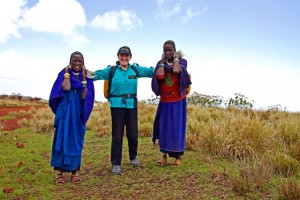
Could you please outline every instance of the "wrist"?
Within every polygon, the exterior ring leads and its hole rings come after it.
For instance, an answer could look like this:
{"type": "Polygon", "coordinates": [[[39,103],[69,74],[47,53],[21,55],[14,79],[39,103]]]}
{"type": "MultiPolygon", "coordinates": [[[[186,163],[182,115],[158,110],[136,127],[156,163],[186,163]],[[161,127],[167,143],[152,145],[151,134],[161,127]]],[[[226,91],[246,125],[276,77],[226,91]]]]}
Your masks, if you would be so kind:
{"type": "Polygon", "coordinates": [[[64,73],[64,78],[66,79],[70,79],[70,74],[68,73],[64,73]]]}
{"type": "Polygon", "coordinates": [[[85,85],[86,86],[87,85],[87,81],[85,80],[83,80],[82,83],[83,87],[85,85]]]}
{"type": "Polygon", "coordinates": [[[179,59],[176,57],[175,56],[174,61],[179,62],[179,59]]]}

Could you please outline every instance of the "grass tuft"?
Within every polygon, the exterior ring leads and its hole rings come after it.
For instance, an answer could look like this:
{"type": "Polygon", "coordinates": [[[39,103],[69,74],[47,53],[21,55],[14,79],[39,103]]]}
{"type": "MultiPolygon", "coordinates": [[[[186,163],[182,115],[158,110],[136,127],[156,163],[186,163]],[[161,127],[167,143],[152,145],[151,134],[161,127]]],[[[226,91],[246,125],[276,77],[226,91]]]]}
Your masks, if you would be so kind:
{"type": "Polygon", "coordinates": [[[283,180],[282,184],[279,186],[278,191],[279,195],[279,199],[284,200],[293,200],[300,199],[300,187],[299,182],[296,178],[292,177],[285,180],[283,180]]]}

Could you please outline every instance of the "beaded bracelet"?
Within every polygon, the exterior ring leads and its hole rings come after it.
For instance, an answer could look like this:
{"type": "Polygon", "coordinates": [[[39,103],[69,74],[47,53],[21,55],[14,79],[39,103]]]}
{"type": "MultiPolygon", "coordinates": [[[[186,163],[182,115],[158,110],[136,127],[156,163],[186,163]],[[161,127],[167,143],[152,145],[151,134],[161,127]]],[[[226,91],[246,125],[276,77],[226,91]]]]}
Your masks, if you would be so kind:
{"type": "Polygon", "coordinates": [[[159,63],[159,67],[164,67],[164,64],[161,63],[160,65],[159,63]]]}
{"type": "Polygon", "coordinates": [[[175,61],[179,62],[179,59],[175,57],[174,60],[175,61]]]}
{"type": "Polygon", "coordinates": [[[65,78],[69,79],[70,78],[70,74],[69,73],[65,73],[64,75],[64,79],[65,78]]]}
{"type": "Polygon", "coordinates": [[[87,81],[82,81],[82,85],[86,85],[87,83],[87,81]]]}

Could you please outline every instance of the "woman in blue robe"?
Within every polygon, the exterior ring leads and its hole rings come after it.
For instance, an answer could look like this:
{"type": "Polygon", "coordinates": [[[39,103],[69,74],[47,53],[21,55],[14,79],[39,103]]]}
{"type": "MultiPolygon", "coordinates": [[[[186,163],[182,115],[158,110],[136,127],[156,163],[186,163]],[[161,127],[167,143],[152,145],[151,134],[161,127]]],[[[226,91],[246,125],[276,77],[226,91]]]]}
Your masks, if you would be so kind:
{"type": "Polygon", "coordinates": [[[94,102],[94,89],[93,80],[86,77],[86,70],[84,66],[84,60],[83,55],[79,52],[75,52],[71,54],[69,66],[60,71],[51,91],[49,101],[49,106],[55,115],[54,124],[55,132],[52,147],[51,164],[57,172],[57,176],[55,180],[56,184],[61,184],[65,182],[63,175],[64,172],[71,172],[72,174],[71,179],[73,183],[79,183],[80,181],[78,171],[80,170],[82,150],[84,143],[84,137],[86,130],[86,123],[92,111],[94,102]]]}

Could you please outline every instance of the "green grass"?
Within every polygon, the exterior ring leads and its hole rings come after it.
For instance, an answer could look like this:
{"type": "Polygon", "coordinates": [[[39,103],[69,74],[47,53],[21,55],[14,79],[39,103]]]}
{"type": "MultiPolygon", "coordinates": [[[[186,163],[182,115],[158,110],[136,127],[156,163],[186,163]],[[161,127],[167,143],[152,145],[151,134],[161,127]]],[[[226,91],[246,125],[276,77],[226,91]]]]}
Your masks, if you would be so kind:
{"type": "Polygon", "coordinates": [[[28,115],[33,117],[29,119],[23,119],[21,123],[23,128],[10,132],[5,132],[0,130],[0,199],[294,199],[300,196],[300,163],[300,113],[291,113],[276,111],[262,111],[212,108],[193,106],[188,106],[187,141],[187,149],[183,161],[183,165],[178,167],[172,166],[160,167],[155,164],[161,157],[157,146],[153,146],[151,140],[152,128],[157,105],[139,104],[139,141],[138,156],[142,166],[134,169],[129,163],[127,141],[124,137],[122,166],[123,174],[119,176],[111,175],[110,154],[110,148],[111,138],[110,133],[111,125],[110,112],[108,103],[100,103],[95,106],[87,125],[87,130],[83,152],[81,174],[82,182],[79,186],[70,183],[70,175],[68,174],[68,182],[61,186],[55,186],[54,179],[56,174],[49,165],[53,132],[53,114],[49,107],[41,107],[24,112],[12,112],[0,118],[3,120],[28,115]],[[10,193],[1,192],[6,187],[14,188],[14,192],[10,193]],[[24,143],[26,148],[17,148],[16,143],[24,143]]]}
{"type": "Polygon", "coordinates": [[[1,132],[0,139],[0,186],[1,190],[5,187],[13,187],[15,192],[9,193],[0,192],[0,199],[260,199],[266,196],[276,197],[276,187],[281,182],[275,181],[276,177],[271,181],[263,184],[261,188],[251,188],[251,182],[246,178],[240,175],[240,165],[233,161],[226,159],[222,159],[204,152],[186,151],[182,166],[177,167],[169,165],[164,167],[160,167],[156,165],[156,161],[160,159],[160,154],[157,146],[154,148],[150,137],[139,138],[138,156],[141,163],[140,167],[134,168],[130,165],[126,138],[124,137],[122,167],[122,175],[112,175],[110,161],[110,137],[102,137],[91,131],[86,132],[84,151],[83,149],[81,174],[82,182],[80,185],[75,185],[69,182],[69,178],[66,184],[59,186],[54,185],[55,173],[49,164],[52,140],[52,135],[32,133],[29,129],[20,129],[10,132],[1,132]],[[17,148],[16,143],[21,142],[25,144],[25,148],[17,148]],[[16,167],[19,162],[24,163],[20,167],[16,167]]]}

